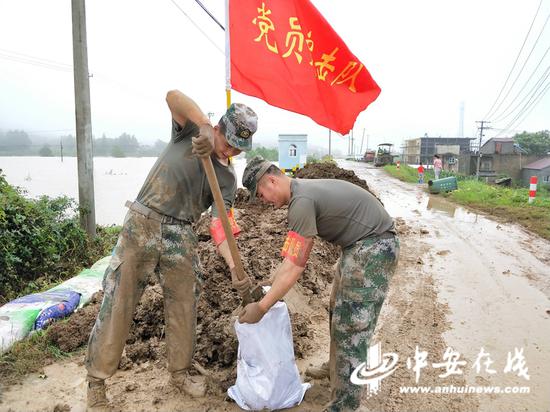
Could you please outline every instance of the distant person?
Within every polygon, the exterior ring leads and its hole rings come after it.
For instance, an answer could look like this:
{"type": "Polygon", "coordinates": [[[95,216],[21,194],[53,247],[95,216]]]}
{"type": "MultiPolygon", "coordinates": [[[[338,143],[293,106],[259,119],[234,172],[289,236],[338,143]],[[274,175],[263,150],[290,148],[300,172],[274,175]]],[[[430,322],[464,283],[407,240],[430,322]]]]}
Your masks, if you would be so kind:
{"type": "MultiPolygon", "coordinates": [[[[211,157],[226,208],[231,209],[236,194],[237,184],[235,172],[229,158],[251,148],[253,135],[257,128],[257,116],[252,109],[242,104],[232,104],[214,127],[195,102],[178,90],[168,92],[166,100],[172,115],[171,140],[150,171],[135,201],[125,203],[129,209],[103,281],[104,298],[90,337],[85,363],[88,373],[87,405],[90,410],[109,410],[104,380],[112,376],[117,370],[137,305],[150,276],[156,273],[163,288],[165,313],[167,362],[171,385],[191,396],[202,396],[205,387],[200,377],[191,376],[188,371],[191,366],[195,345],[196,309],[202,283],[202,278],[197,250],[198,241],[191,225],[213,204],[213,196],[200,158],[211,157]]],[[[231,271],[233,287],[240,291],[251,286],[250,278],[239,282],[234,271],[234,265],[220,220],[215,206],[210,230],[218,251],[224,258],[231,271]]],[[[230,211],[230,218],[234,234],[239,231],[230,211]]]]}
{"type": "Polygon", "coordinates": [[[435,180],[439,179],[442,168],[442,160],[441,160],[439,155],[435,154],[434,156],[433,163],[435,178],[435,180]]]}
{"type": "Polygon", "coordinates": [[[424,168],[421,162],[418,168],[417,167],[418,173],[418,182],[419,184],[423,184],[424,180],[424,168]]]}
{"type": "Polygon", "coordinates": [[[284,259],[272,275],[272,287],[259,302],[248,304],[238,317],[241,323],[255,323],[260,321],[273,304],[284,297],[304,271],[316,236],[341,247],[342,252],[336,267],[329,308],[330,328],[330,350],[329,365],[325,364],[319,368],[326,377],[330,375],[332,393],[330,403],[323,409],[330,412],[358,410],[365,387],[351,382],[350,378],[355,369],[365,361],[383,302],[387,294],[389,282],[395,270],[399,252],[399,244],[393,220],[378,199],[369,192],[351,183],[335,179],[294,179],[285,175],[274,165],[258,156],[248,163],[243,174],[243,185],[250,191],[252,199],[256,197],[278,208],[288,205],[288,232],[281,254],[284,259]]]}

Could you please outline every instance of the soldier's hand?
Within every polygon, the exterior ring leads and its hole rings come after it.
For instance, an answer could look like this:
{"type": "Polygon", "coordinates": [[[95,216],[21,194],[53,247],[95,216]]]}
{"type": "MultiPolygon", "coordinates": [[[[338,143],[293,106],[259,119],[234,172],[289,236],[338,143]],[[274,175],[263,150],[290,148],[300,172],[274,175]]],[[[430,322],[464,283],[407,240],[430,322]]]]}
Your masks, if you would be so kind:
{"type": "Polygon", "coordinates": [[[236,269],[231,267],[230,272],[231,272],[232,286],[235,289],[241,294],[245,293],[246,291],[251,289],[252,285],[252,283],[249,277],[247,275],[243,280],[239,280],[236,273],[236,269]]]}
{"type": "Polygon", "coordinates": [[[262,319],[266,312],[260,307],[259,303],[255,302],[246,305],[239,315],[238,319],[240,323],[249,323],[251,324],[259,322],[262,319]]]}
{"type": "Polygon", "coordinates": [[[205,124],[200,127],[199,134],[197,137],[192,137],[192,152],[196,155],[200,157],[208,157],[212,153],[214,146],[214,131],[213,127],[209,124],[205,124]]]}

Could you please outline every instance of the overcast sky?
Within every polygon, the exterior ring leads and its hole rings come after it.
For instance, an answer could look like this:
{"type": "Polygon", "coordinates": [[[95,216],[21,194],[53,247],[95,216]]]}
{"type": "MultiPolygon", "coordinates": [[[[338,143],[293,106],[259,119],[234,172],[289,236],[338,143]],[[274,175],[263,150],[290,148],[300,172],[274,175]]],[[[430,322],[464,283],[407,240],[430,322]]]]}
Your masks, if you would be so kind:
{"type": "MultiPolygon", "coordinates": [[[[380,97],[359,116],[354,128],[358,146],[364,129],[370,146],[387,140],[398,145],[405,139],[422,136],[458,136],[460,104],[464,102],[464,134],[471,137],[476,131],[475,120],[482,120],[495,100],[512,66],[541,0],[504,1],[500,0],[418,1],[313,0],[316,6],[357,57],[363,62],[382,89],[380,97]]],[[[167,91],[176,88],[193,97],[205,112],[214,112],[216,119],[225,111],[224,75],[224,56],[170,0],[95,0],[87,2],[87,26],[93,133],[97,136],[117,137],[123,132],[134,134],[142,143],[169,138],[170,116],[164,100],[167,91]]],[[[54,136],[74,131],[74,98],[72,64],[71,2],[67,0],[0,0],[0,130],[18,129],[54,136]]],[[[249,104],[260,116],[256,141],[274,143],[279,133],[308,133],[310,144],[328,146],[328,131],[307,118],[268,105],[258,99],[233,92],[233,100],[249,104]]],[[[541,61],[550,44],[549,21],[513,89],[496,114],[506,108],[529,77],[534,74],[517,101],[523,97],[550,66],[550,53],[541,61]]],[[[220,49],[224,50],[224,33],[192,0],[174,0],[202,28],[220,49]]],[[[517,129],[531,131],[550,129],[550,95],[549,91],[517,129]]],[[[513,82],[550,14],[550,0],[543,0],[539,12],[509,84],[513,82]]],[[[224,25],[223,0],[203,0],[205,4],[224,25]]],[[[345,152],[348,146],[343,138],[333,134],[333,146],[345,152]]],[[[511,117],[492,125],[503,128],[511,117]]]]}

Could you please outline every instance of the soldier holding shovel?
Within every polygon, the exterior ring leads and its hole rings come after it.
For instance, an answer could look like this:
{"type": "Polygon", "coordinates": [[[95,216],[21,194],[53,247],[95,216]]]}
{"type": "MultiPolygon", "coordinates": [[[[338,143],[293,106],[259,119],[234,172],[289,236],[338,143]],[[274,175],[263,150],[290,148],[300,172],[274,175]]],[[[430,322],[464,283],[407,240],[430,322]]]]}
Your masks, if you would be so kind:
{"type": "MultiPolygon", "coordinates": [[[[197,395],[197,379],[188,374],[195,346],[196,307],[202,283],[197,249],[198,241],[191,225],[214,201],[206,176],[203,159],[211,158],[226,209],[232,208],[237,188],[235,172],[227,159],[251,148],[253,135],[257,128],[257,116],[252,109],[242,104],[232,104],[216,126],[211,125],[209,119],[192,99],[177,91],[169,91],[166,98],[172,117],[172,139],[151,170],[135,202],[126,202],[129,209],[103,281],[104,299],[89,340],[86,362],[88,373],[87,406],[95,410],[109,410],[104,381],[115,373],[130,329],[135,308],[147,283],[147,278],[157,270],[164,293],[168,369],[171,374],[170,383],[187,394],[197,395]]],[[[234,274],[234,264],[216,208],[212,208],[213,217],[210,230],[218,251],[223,256],[231,271],[233,287],[240,291],[250,289],[251,283],[247,276],[241,282],[234,274]]],[[[229,213],[233,235],[239,231],[231,212],[229,213]]]]}

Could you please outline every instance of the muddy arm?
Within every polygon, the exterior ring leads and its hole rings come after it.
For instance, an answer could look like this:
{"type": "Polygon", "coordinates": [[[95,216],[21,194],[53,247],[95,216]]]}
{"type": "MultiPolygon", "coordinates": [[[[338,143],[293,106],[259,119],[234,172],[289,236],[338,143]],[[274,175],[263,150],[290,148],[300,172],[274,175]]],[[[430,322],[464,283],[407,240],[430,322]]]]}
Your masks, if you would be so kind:
{"type": "Polygon", "coordinates": [[[266,313],[277,301],[282,299],[290,289],[291,289],[302,274],[305,268],[297,265],[287,258],[286,258],[278,268],[272,278],[274,279],[271,288],[264,297],[260,300],[259,305],[266,313]]]}

